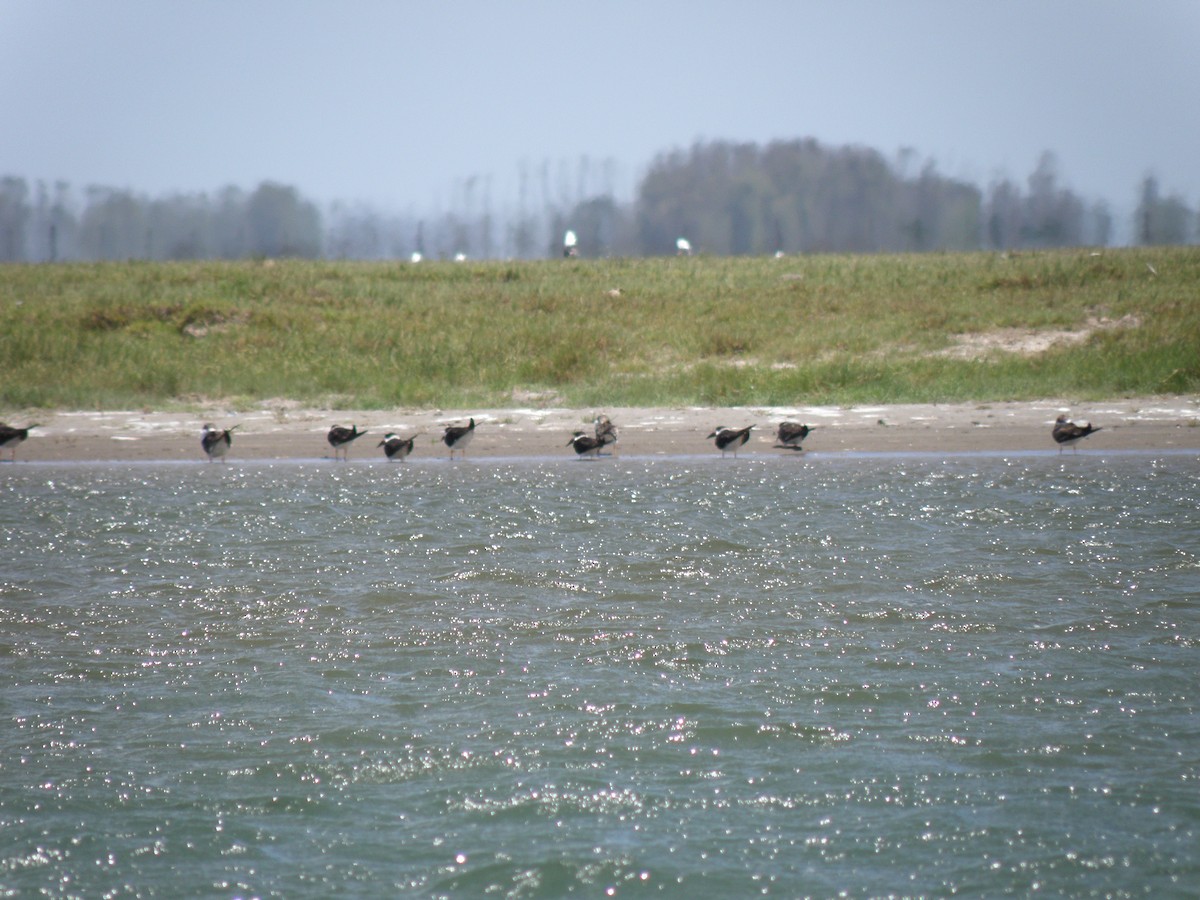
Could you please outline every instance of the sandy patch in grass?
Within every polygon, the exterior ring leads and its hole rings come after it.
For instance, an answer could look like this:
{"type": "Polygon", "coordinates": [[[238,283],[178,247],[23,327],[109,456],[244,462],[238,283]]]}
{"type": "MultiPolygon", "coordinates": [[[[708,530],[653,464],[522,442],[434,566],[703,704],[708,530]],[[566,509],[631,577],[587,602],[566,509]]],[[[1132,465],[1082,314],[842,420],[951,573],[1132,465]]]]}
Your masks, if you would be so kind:
{"type": "Polygon", "coordinates": [[[1116,320],[1106,318],[1090,318],[1082,328],[1071,330],[1043,330],[1012,328],[988,332],[957,335],[953,346],[936,352],[932,355],[967,360],[979,359],[995,353],[1009,353],[1031,355],[1042,353],[1055,347],[1082,344],[1098,331],[1138,327],[1141,323],[1135,316],[1128,315],[1116,320]]]}

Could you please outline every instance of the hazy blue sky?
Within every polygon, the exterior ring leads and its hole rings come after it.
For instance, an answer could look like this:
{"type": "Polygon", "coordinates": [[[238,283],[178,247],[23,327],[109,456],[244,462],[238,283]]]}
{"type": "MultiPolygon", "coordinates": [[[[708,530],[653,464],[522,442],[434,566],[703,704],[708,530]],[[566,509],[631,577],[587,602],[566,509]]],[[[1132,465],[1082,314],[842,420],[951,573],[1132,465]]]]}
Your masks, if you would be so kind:
{"type": "Polygon", "coordinates": [[[654,155],[704,138],[760,142],[811,136],[827,144],[863,144],[891,156],[906,146],[937,162],[940,172],[984,184],[1000,174],[1024,181],[1044,149],[1056,152],[1065,184],[1085,196],[1131,207],[1138,183],[1149,172],[1194,207],[1200,200],[1200,0],[993,0],[686,2],[663,0],[388,2],[381,0],[0,0],[0,174],[129,188],[152,194],[213,190],[231,183],[248,189],[267,179],[292,184],[312,199],[362,201],[398,212],[448,201],[468,176],[492,176],[494,198],[516,188],[518,164],[616,161],[618,188],[628,192],[654,155]]]}

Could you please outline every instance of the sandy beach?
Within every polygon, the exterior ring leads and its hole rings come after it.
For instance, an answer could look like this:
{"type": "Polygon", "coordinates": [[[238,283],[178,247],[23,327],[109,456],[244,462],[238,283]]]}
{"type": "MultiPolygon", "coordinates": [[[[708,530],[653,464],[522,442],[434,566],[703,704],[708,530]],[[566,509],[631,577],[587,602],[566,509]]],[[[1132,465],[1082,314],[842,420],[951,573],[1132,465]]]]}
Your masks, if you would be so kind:
{"type": "MultiPolygon", "coordinates": [[[[369,432],[350,447],[350,460],[385,460],[377,444],[389,431],[404,437],[419,435],[411,460],[449,456],[440,439],[445,426],[476,420],[477,433],[467,452],[467,458],[574,457],[568,441],[575,431],[591,432],[594,416],[607,413],[620,432],[615,456],[667,456],[717,454],[714,443],[705,438],[716,426],[739,428],[756,425],[751,441],[739,450],[739,456],[791,453],[774,447],[775,426],[787,419],[815,428],[804,444],[807,453],[1000,452],[1059,451],[1049,435],[1054,419],[1061,413],[1078,422],[1089,421],[1103,429],[1080,444],[1079,452],[1143,450],[1200,451],[1200,398],[1158,397],[1079,404],[1058,400],[1006,403],[840,407],[650,408],[597,409],[527,408],[464,410],[385,410],[363,411],[310,409],[283,402],[266,402],[249,409],[213,408],[195,412],[111,411],[42,412],[35,416],[9,412],[4,420],[19,427],[34,421],[41,423],[16,450],[16,461],[206,461],[200,446],[200,430],[206,421],[222,428],[238,425],[227,461],[333,458],[325,436],[332,424],[355,425],[369,432]]],[[[11,447],[0,452],[7,461],[11,447]]]]}

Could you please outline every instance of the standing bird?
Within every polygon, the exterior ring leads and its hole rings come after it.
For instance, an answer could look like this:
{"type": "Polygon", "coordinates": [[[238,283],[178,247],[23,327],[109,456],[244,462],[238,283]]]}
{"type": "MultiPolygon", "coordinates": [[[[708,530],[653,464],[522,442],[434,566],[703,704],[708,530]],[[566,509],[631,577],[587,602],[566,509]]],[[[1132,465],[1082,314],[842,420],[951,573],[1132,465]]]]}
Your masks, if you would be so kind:
{"type": "Polygon", "coordinates": [[[377,446],[382,447],[388,460],[396,460],[403,461],[412,451],[414,447],[415,436],[404,440],[393,433],[387,433],[385,437],[377,446]]]}
{"type": "Polygon", "coordinates": [[[450,450],[450,456],[453,460],[455,450],[461,451],[465,459],[465,449],[474,436],[476,426],[473,417],[469,421],[468,426],[448,426],[445,430],[442,440],[450,450]]]}
{"type": "MultiPolygon", "coordinates": [[[[1056,420],[1052,430],[1052,437],[1059,446],[1060,455],[1065,446],[1074,444],[1102,428],[1095,428],[1089,423],[1082,426],[1069,421],[1065,415],[1060,415],[1056,420]]],[[[1077,448],[1073,449],[1077,452],[1077,448]]]]}
{"type": "Polygon", "coordinates": [[[617,440],[617,430],[609,417],[604,414],[599,414],[594,421],[595,431],[595,437],[602,440],[606,443],[616,444],[617,440]]]}
{"type": "Polygon", "coordinates": [[[351,428],[335,425],[328,432],[327,439],[335,453],[335,459],[339,459],[339,450],[344,454],[344,458],[348,461],[348,445],[360,436],[367,433],[366,429],[359,431],[356,425],[351,428]]]}
{"type": "Polygon", "coordinates": [[[563,251],[564,258],[571,258],[577,256],[577,236],[573,230],[569,230],[564,234],[563,251]]]}
{"type": "Polygon", "coordinates": [[[802,442],[810,433],[813,429],[806,425],[785,421],[778,426],[776,438],[777,442],[776,447],[797,450],[802,450],[802,442]]]}
{"type": "Polygon", "coordinates": [[[719,425],[707,438],[711,439],[715,438],[716,446],[722,453],[723,458],[727,451],[732,451],[736,459],[737,448],[747,443],[749,439],[751,430],[756,426],[752,425],[738,430],[729,429],[719,425]]]}
{"type": "Polygon", "coordinates": [[[5,447],[11,448],[11,461],[15,462],[15,454],[17,446],[28,438],[29,432],[32,429],[40,426],[36,424],[32,424],[24,428],[17,428],[0,422],[0,448],[5,447]]]}
{"type": "Polygon", "coordinates": [[[597,458],[604,447],[610,443],[615,443],[615,437],[609,437],[591,436],[581,431],[576,431],[567,445],[573,447],[579,458],[589,457],[597,458]]]}
{"type": "Polygon", "coordinates": [[[211,463],[217,458],[223,458],[232,445],[232,431],[240,426],[235,425],[228,429],[218,430],[210,423],[206,423],[203,427],[201,444],[211,463]]]}
{"type": "Polygon", "coordinates": [[[692,256],[692,248],[690,242],[685,237],[681,237],[676,240],[677,255],[684,256],[692,256]]]}

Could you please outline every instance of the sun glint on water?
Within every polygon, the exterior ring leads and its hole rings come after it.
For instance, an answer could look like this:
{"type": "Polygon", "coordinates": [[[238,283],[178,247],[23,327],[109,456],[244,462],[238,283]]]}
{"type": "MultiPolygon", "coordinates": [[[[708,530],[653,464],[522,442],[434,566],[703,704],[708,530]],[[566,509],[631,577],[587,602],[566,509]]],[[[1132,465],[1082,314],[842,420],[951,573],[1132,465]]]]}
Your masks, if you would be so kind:
{"type": "Polygon", "coordinates": [[[1200,717],[1200,535],[1195,524],[1200,465],[1194,456],[1001,457],[468,463],[336,468],[314,464],[5,466],[0,597],[3,727],[0,731],[0,893],[59,896],[708,896],[1185,895],[1200,880],[1200,717]]]}

